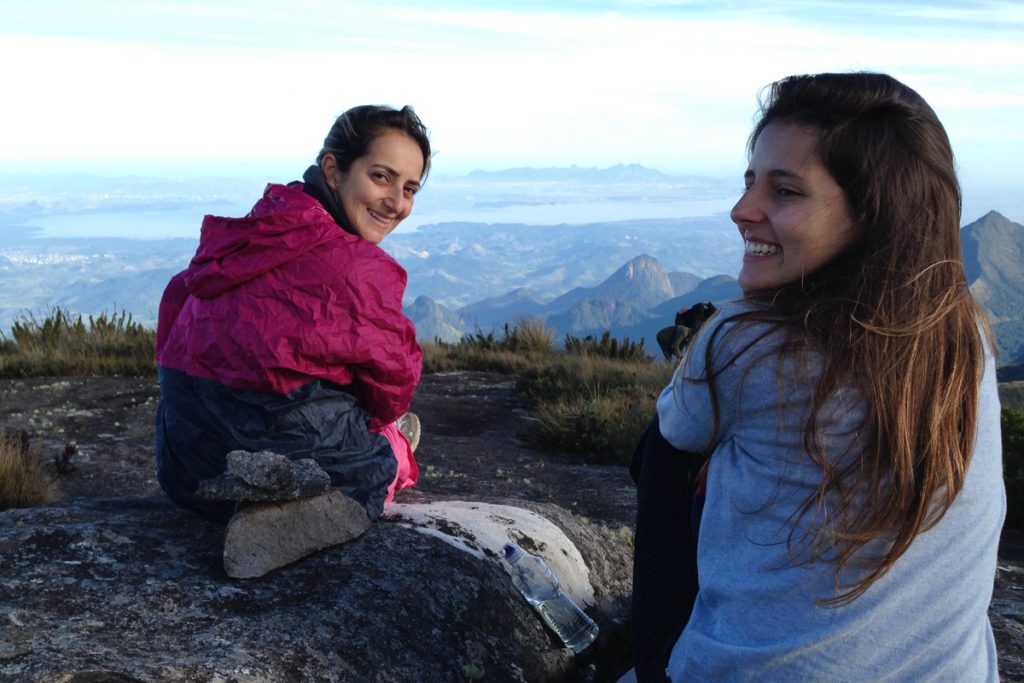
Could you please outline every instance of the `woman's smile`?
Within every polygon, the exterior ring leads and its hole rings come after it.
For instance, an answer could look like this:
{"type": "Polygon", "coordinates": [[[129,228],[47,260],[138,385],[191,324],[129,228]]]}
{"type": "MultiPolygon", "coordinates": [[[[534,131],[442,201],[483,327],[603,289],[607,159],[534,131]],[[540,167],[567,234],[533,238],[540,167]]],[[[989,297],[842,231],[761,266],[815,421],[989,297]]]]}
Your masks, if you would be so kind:
{"type": "Polygon", "coordinates": [[[389,130],[374,139],[365,155],[355,160],[347,172],[339,173],[336,187],[341,205],[355,233],[371,243],[378,244],[411,213],[416,193],[419,189],[424,167],[422,152],[413,138],[401,131],[389,130]]]}
{"type": "Polygon", "coordinates": [[[751,239],[744,239],[744,257],[770,256],[781,252],[781,246],[751,239]]]}

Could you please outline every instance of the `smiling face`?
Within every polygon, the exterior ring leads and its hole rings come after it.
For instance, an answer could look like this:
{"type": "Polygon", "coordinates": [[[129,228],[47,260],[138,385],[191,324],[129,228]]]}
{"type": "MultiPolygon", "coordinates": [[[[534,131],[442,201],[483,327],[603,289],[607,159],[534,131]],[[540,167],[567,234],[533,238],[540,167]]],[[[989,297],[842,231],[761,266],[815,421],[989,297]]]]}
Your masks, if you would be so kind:
{"type": "Polygon", "coordinates": [[[418,144],[406,133],[393,129],[386,129],[372,141],[366,154],[355,160],[347,172],[342,172],[337,168],[332,155],[325,155],[324,173],[327,178],[334,178],[333,187],[352,227],[359,236],[374,244],[380,243],[412,211],[415,194],[419,190],[424,169],[423,154],[418,144]]]}
{"type": "Polygon", "coordinates": [[[745,178],[746,190],[730,214],[744,240],[745,247],[743,265],[738,278],[744,292],[773,289],[796,281],[819,268],[852,242],[857,233],[844,193],[819,159],[816,149],[817,135],[814,129],[783,123],[772,123],[765,128],[757,139],[745,178]]]}

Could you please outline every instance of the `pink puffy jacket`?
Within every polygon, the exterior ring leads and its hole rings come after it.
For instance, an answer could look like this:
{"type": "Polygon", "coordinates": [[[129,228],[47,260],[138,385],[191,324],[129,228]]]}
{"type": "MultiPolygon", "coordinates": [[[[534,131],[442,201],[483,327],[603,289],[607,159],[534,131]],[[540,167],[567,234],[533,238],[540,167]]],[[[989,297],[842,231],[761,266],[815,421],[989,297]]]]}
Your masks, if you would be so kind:
{"type": "Polygon", "coordinates": [[[372,416],[371,429],[378,430],[408,410],[421,373],[421,352],[412,322],[402,314],[402,299],[407,279],[404,269],[380,248],[341,229],[317,200],[303,192],[301,183],[267,186],[264,196],[245,218],[205,217],[198,251],[186,270],[173,277],[160,304],[157,343],[157,363],[237,389],[286,393],[316,378],[349,387],[372,416]]]}

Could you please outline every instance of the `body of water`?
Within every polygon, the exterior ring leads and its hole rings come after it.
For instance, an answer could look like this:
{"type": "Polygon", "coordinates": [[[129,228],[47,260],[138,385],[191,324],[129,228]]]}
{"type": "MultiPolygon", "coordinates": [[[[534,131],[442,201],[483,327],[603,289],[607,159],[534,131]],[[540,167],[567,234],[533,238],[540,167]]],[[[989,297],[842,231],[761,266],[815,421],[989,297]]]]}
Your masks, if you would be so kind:
{"type": "MultiPolygon", "coordinates": [[[[535,225],[578,224],[636,219],[701,217],[721,215],[728,212],[735,200],[730,198],[689,201],[595,201],[477,208],[419,207],[399,226],[398,231],[411,231],[422,225],[451,222],[505,223],[535,225]]],[[[215,207],[159,210],[92,212],[39,216],[29,220],[24,224],[38,229],[35,236],[51,238],[90,237],[120,237],[138,239],[189,238],[198,239],[203,218],[208,213],[240,217],[249,211],[251,204],[238,202],[229,206],[219,205],[215,207]]]]}
{"type": "MultiPolygon", "coordinates": [[[[418,198],[414,211],[398,228],[399,232],[412,231],[423,225],[456,222],[540,225],[577,224],[644,219],[663,219],[726,216],[741,192],[726,183],[710,190],[706,188],[691,193],[682,187],[655,188],[651,196],[641,196],[639,188],[570,188],[564,192],[541,186],[534,192],[521,186],[511,188],[497,184],[482,188],[446,185],[443,181],[426,187],[418,198]]],[[[95,201],[83,202],[88,207],[77,211],[72,200],[61,210],[50,209],[35,211],[23,204],[23,213],[8,224],[33,228],[33,236],[50,238],[113,237],[141,239],[187,238],[198,239],[203,218],[207,214],[236,217],[245,215],[259,198],[259,191],[250,186],[243,192],[236,187],[212,200],[198,198],[162,200],[160,204],[125,206],[97,207],[95,201]]],[[[962,225],[969,224],[994,209],[1016,222],[1024,221],[1024,200],[989,191],[965,191],[962,225]]]]}

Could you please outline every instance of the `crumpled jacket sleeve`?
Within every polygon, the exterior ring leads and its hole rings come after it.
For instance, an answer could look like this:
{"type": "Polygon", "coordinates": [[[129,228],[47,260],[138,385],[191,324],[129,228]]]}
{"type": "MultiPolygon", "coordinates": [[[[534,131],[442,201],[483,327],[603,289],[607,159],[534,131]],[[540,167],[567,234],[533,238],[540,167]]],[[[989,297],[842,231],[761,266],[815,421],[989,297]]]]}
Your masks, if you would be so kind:
{"type": "Polygon", "coordinates": [[[408,410],[422,371],[422,351],[416,340],[414,324],[402,313],[402,297],[406,282],[406,274],[396,262],[388,258],[357,258],[352,260],[334,283],[342,309],[332,323],[339,343],[328,346],[326,360],[331,364],[346,365],[351,374],[353,391],[372,416],[371,429],[377,430],[394,421],[408,410]]]}
{"type": "Polygon", "coordinates": [[[159,305],[156,344],[156,356],[159,363],[164,348],[176,321],[189,295],[185,282],[187,272],[183,271],[172,277],[163,294],[159,305]]]}

